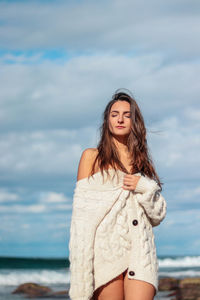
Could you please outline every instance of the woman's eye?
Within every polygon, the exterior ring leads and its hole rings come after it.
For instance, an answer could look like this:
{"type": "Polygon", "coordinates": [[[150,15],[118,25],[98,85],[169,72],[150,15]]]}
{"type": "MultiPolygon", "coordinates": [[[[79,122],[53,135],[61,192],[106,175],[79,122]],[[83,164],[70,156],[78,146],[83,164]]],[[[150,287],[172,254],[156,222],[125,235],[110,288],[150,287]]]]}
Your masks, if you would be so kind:
{"type": "Polygon", "coordinates": [[[127,118],[131,118],[131,115],[126,115],[127,118]]]}
{"type": "Polygon", "coordinates": [[[112,117],[116,117],[118,115],[114,114],[116,115],[111,115],[112,117]]]}

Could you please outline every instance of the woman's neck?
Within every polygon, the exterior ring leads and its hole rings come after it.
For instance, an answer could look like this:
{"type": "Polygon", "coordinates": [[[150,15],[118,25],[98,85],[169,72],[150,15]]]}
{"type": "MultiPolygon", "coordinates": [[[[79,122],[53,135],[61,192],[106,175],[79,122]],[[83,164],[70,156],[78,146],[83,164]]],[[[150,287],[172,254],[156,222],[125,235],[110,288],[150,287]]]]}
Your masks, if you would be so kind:
{"type": "Polygon", "coordinates": [[[123,137],[114,137],[113,135],[113,140],[120,154],[121,153],[126,153],[128,154],[127,139],[123,137]]]}

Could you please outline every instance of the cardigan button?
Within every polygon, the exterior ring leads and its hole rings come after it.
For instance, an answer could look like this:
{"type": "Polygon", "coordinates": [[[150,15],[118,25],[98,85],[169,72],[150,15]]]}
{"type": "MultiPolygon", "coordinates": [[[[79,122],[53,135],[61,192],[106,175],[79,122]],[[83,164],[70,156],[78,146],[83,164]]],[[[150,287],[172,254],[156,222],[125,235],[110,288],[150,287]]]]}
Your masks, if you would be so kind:
{"type": "Polygon", "coordinates": [[[134,276],[135,274],[135,272],[133,271],[129,271],[129,275],[134,276]]]}
{"type": "Polygon", "coordinates": [[[132,221],[132,223],[134,226],[138,225],[138,221],[136,219],[132,221]]]}

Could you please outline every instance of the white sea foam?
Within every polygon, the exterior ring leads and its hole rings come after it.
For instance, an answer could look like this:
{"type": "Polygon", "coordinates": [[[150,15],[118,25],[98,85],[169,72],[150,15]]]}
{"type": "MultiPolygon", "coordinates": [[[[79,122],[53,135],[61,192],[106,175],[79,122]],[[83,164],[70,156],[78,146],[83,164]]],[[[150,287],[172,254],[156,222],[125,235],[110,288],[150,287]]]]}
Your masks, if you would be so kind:
{"type": "MultiPolygon", "coordinates": [[[[52,270],[46,269],[34,270],[28,269],[0,269],[0,286],[18,285],[27,282],[34,282],[40,284],[44,284],[48,285],[55,284],[69,284],[70,280],[70,276],[69,269],[60,269],[52,270]]],[[[186,257],[168,258],[159,259],[159,276],[187,277],[191,277],[200,276],[200,256],[192,256],[194,257],[184,256],[186,257]],[[181,268],[187,268],[184,270],[181,268]]]]}
{"type": "Polygon", "coordinates": [[[162,272],[164,271],[160,272],[159,273],[160,276],[173,277],[178,277],[176,278],[185,277],[199,277],[200,275],[200,271],[191,270],[188,270],[184,271],[178,271],[162,272]]]}
{"type": "Polygon", "coordinates": [[[1,270],[0,275],[0,285],[18,285],[27,282],[32,282],[40,284],[65,284],[69,283],[70,279],[70,275],[68,271],[63,271],[59,270],[55,271],[51,270],[41,270],[37,271],[25,270],[1,270]]]}
{"type": "Polygon", "coordinates": [[[186,257],[169,258],[159,259],[159,267],[200,267],[200,256],[184,256],[186,257]]]}

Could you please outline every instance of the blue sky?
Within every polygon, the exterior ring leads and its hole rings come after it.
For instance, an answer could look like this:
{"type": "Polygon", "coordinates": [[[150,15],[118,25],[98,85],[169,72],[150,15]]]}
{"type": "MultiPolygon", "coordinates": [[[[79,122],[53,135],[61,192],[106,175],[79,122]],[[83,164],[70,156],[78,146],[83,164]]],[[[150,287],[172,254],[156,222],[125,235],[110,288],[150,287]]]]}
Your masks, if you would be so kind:
{"type": "Polygon", "coordinates": [[[199,229],[200,225],[200,157],[199,153],[200,141],[200,104],[199,100],[200,90],[199,80],[200,70],[200,37],[199,1],[171,0],[163,2],[158,0],[148,1],[117,0],[108,1],[29,1],[0,1],[0,168],[0,255],[17,256],[64,257],[68,256],[69,229],[71,217],[72,199],[76,178],[77,168],[81,153],[86,148],[96,146],[103,110],[117,88],[129,88],[133,94],[144,116],[147,129],[149,146],[158,174],[164,183],[163,191],[168,207],[166,219],[154,230],[158,255],[199,255],[200,241],[199,229]]]}

